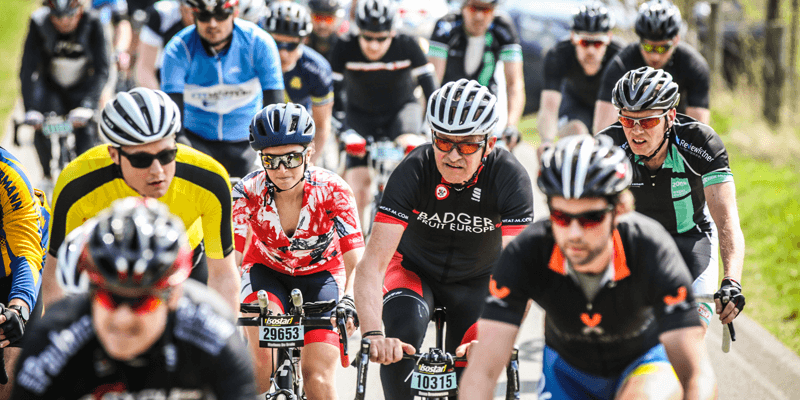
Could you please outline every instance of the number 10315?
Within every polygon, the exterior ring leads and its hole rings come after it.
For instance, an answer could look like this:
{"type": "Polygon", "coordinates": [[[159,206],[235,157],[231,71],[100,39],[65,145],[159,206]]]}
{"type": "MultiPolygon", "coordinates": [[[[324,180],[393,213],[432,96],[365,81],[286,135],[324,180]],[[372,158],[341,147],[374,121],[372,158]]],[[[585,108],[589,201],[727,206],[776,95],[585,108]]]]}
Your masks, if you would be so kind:
{"type": "Polygon", "coordinates": [[[441,390],[451,390],[456,388],[456,380],[455,373],[450,373],[445,374],[429,375],[417,373],[413,374],[411,384],[413,389],[430,391],[441,390]]]}

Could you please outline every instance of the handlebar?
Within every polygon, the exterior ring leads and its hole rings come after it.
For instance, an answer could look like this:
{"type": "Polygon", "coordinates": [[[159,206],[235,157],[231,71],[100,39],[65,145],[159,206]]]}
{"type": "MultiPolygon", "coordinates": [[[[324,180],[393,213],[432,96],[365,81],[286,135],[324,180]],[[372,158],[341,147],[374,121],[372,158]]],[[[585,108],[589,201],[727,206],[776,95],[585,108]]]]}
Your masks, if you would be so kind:
{"type": "MultiPolygon", "coordinates": [[[[736,340],[735,334],[735,330],[732,322],[727,324],[727,329],[723,328],[722,343],[721,348],[724,353],[728,353],[730,350],[731,342],[736,340]]],[[[695,296],[695,301],[699,303],[700,302],[706,302],[715,303],[714,294],[700,294],[695,296]]],[[[723,304],[727,303],[729,299],[724,298],[720,300],[722,300],[723,304]]]]}

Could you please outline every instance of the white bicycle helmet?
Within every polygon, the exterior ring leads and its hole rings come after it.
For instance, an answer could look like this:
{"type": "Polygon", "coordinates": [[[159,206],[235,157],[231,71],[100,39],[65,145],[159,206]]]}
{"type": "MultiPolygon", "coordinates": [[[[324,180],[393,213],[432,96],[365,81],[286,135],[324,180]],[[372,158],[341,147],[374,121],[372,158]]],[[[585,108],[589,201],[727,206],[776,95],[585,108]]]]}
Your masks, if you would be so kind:
{"type": "Polygon", "coordinates": [[[238,17],[245,20],[255,23],[259,22],[261,18],[265,16],[267,8],[265,0],[239,0],[239,13],[238,17]]]}
{"type": "Polygon", "coordinates": [[[445,134],[458,136],[479,135],[486,135],[493,132],[498,122],[499,117],[496,110],[497,98],[488,89],[474,80],[461,79],[454,82],[449,82],[434,92],[428,101],[427,117],[432,130],[445,134]]]}
{"type": "Polygon", "coordinates": [[[93,219],[90,220],[73,230],[65,239],[58,251],[57,256],[57,261],[56,276],[59,285],[66,295],[74,295],[88,292],[90,283],[88,275],[79,265],[82,261],[82,257],[86,257],[85,252],[85,246],[88,236],[87,232],[91,232],[95,223],[93,219]]]}
{"type": "Polygon", "coordinates": [[[181,120],[178,106],[163,91],[139,87],[126,92],[119,92],[113,100],[107,103],[101,114],[100,127],[101,135],[114,146],[130,146],[151,143],[174,135],[181,129],[181,120]]]}

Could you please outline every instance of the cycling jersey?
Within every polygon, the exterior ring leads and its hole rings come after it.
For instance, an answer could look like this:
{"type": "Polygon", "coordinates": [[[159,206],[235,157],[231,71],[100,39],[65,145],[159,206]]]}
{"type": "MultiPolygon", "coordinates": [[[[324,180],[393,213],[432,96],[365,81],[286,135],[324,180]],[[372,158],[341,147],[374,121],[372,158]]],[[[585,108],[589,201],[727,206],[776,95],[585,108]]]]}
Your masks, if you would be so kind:
{"type": "Polygon", "coordinates": [[[187,27],[174,36],[167,44],[164,50],[163,66],[160,72],[162,91],[183,94],[184,105],[183,114],[184,128],[207,140],[239,142],[248,140],[249,133],[248,126],[253,116],[263,108],[263,90],[284,90],[278,52],[274,41],[270,35],[253,23],[239,19],[234,19],[234,27],[230,44],[218,54],[202,42],[195,26],[187,27]]]}
{"type": "Polygon", "coordinates": [[[255,171],[243,178],[234,188],[232,195],[234,201],[233,214],[236,250],[243,252],[248,229],[252,230],[253,240],[244,257],[242,267],[244,271],[254,264],[261,264],[287,275],[306,275],[322,271],[340,269],[343,264],[342,254],[364,245],[352,191],[342,179],[330,171],[316,167],[309,167],[304,174],[302,207],[297,228],[290,238],[283,230],[273,196],[268,188],[265,171],[255,171]]]}
{"type": "Polygon", "coordinates": [[[302,49],[302,54],[292,70],[284,73],[284,81],[286,102],[290,102],[301,104],[310,112],[312,111],[312,106],[319,106],[327,104],[333,101],[333,87],[330,64],[324,57],[309,47],[305,45],[302,49]]]}
{"type": "Polygon", "coordinates": [[[124,19],[127,19],[128,7],[126,0],[92,0],[92,9],[97,10],[101,21],[104,24],[115,23],[115,24],[124,19]]]}
{"type": "Polygon", "coordinates": [[[49,307],[46,315],[25,335],[26,341],[17,365],[13,399],[212,399],[249,400],[257,398],[251,357],[230,319],[230,312],[220,305],[223,300],[199,284],[188,280],[183,286],[183,296],[178,302],[176,309],[169,311],[164,332],[152,347],[130,361],[116,360],[107,353],[99,340],[92,318],[90,295],[68,297],[49,307]]]}
{"type": "MultiPolygon", "coordinates": [[[[178,149],[174,177],[165,195],[158,199],[169,207],[170,212],[182,220],[186,228],[189,243],[193,249],[204,242],[206,257],[214,259],[222,259],[233,251],[230,186],[228,174],[221,165],[208,156],[182,144],[177,144],[178,149]]],[[[140,196],[124,180],[119,167],[113,161],[108,152],[108,145],[101,145],[93,148],[71,162],[60,174],[54,190],[53,205],[53,218],[51,223],[49,253],[55,257],[67,234],[111,205],[114,200],[132,196],[140,196]]]]}
{"type": "MultiPolygon", "coordinates": [[[[685,113],[686,107],[709,108],[709,89],[710,85],[709,68],[707,62],[699,52],[687,44],[679,42],[676,47],[670,59],[662,69],[671,74],[674,80],[678,84],[681,94],[680,101],[677,107],[679,113],[685,113]]],[[[612,92],[617,83],[627,72],[647,65],[641,53],[639,43],[632,43],[621,50],[604,71],[597,100],[611,102],[612,92]]]]}
{"type": "Polygon", "coordinates": [[[484,36],[483,49],[478,68],[473,73],[468,73],[465,66],[469,37],[463,27],[463,16],[460,12],[449,14],[437,21],[430,42],[428,56],[447,60],[442,84],[464,78],[477,80],[480,84],[489,87],[494,94],[498,93],[497,84],[494,78],[494,73],[498,62],[521,62],[523,57],[519,39],[513,23],[506,14],[497,13],[484,36]]]}
{"type": "MultiPolygon", "coordinates": [[[[41,286],[40,272],[44,264],[44,254],[47,244],[48,235],[47,231],[48,217],[47,211],[40,203],[20,161],[4,148],[0,147],[0,185],[4,188],[0,192],[0,218],[0,268],[0,278],[10,277],[12,281],[8,299],[18,298],[24,300],[29,306],[29,310],[34,310],[38,293],[41,286]]],[[[0,299],[7,304],[6,299],[0,299]]]]}
{"type": "Polygon", "coordinates": [[[146,9],[146,23],[141,29],[139,36],[139,40],[144,43],[160,50],[155,65],[157,69],[160,69],[163,59],[163,51],[164,45],[184,27],[180,9],[182,3],[174,1],[159,1],[146,9]]]}
{"type": "Polygon", "coordinates": [[[678,114],[667,143],[667,157],[659,170],[651,171],[645,166],[640,156],[635,155],[630,149],[621,124],[617,122],[601,132],[611,137],[617,145],[626,150],[634,171],[631,192],[635,198],[637,211],[658,221],[673,235],[691,231],[698,232],[711,232],[713,224],[706,202],[704,188],[711,185],[733,181],[733,177],[729,164],[727,152],[721,139],[710,126],[701,123],[686,115],[678,114]]]}
{"type": "Polygon", "coordinates": [[[333,51],[331,65],[335,82],[344,84],[347,98],[347,111],[354,110],[358,112],[370,114],[394,114],[407,103],[416,102],[414,92],[419,82],[427,98],[434,92],[433,81],[428,85],[422,76],[432,77],[433,67],[428,62],[421,48],[414,38],[403,34],[397,34],[393,39],[385,55],[379,61],[369,61],[362,52],[358,37],[354,35],[338,41],[333,51]]]}
{"type": "Polygon", "coordinates": [[[413,272],[420,272],[442,283],[455,282],[488,275],[501,250],[503,236],[515,236],[533,220],[533,191],[528,173],[512,154],[505,150],[496,148],[486,156],[477,178],[465,187],[450,185],[444,181],[436,166],[432,144],[426,144],[415,149],[402,161],[391,175],[384,192],[375,221],[402,225],[405,229],[397,250],[403,258],[402,266],[413,272]]]}
{"type": "Polygon", "coordinates": [[[659,344],[659,334],[672,330],[701,325],[695,308],[690,274],[673,240],[664,240],[668,233],[655,221],[633,212],[617,218],[618,225],[613,234],[614,259],[608,266],[593,300],[589,302],[564,256],[554,240],[550,220],[544,220],[534,223],[505,248],[495,268],[482,318],[520,325],[529,299],[536,301],[545,311],[545,344],[556,352],[568,363],[584,372],[604,377],[618,376],[635,360],[659,344]]]}

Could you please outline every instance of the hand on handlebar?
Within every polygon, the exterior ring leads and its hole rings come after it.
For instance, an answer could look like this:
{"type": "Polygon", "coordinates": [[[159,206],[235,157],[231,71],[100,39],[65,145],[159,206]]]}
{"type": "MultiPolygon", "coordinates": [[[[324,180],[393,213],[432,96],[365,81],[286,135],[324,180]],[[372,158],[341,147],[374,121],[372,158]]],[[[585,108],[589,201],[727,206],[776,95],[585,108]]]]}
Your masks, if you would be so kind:
{"type": "Polygon", "coordinates": [[[37,130],[41,128],[44,122],[44,115],[38,111],[32,110],[26,112],[24,119],[24,124],[29,125],[33,127],[37,130]]]}
{"type": "Polygon", "coordinates": [[[78,128],[86,126],[91,119],[94,115],[94,110],[87,108],[83,107],[79,107],[70,111],[68,116],[68,120],[72,123],[73,127],[78,128]]]}
{"type": "Polygon", "coordinates": [[[349,295],[344,295],[337,305],[337,308],[343,308],[347,316],[346,327],[348,337],[352,335],[356,330],[359,326],[358,314],[355,307],[353,297],[349,295]]]}
{"type": "Polygon", "coordinates": [[[740,283],[733,279],[727,277],[722,280],[720,289],[714,295],[717,313],[720,317],[721,322],[725,324],[732,322],[741,312],[745,305],[745,297],[742,293],[742,287],[740,283]]]}
{"type": "Polygon", "coordinates": [[[469,358],[471,349],[472,346],[478,343],[478,341],[476,340],[472,340],[471,342],[462,344],[456,348],[455,355],[457,357],[464,357],[469,358]]]}
{"type": "Polygon", "coordinates": [[[365,138],[351,128],[341,133],[340,140],[346,153],[354,157],[362,158],[366,156],[366,147],[367,143],[365,138]]]}
{"type": "Polygon", "coordinates": [[[411,355],[416,354],[416,349],[411,345],[403,342],[396,338],[387,338],[379,336],[370,336],[369,338],[371,342],[370,353],[370,361],[382,364],[387,365],[400,361],[402,359],[403,353],[411,355]]]}
{"type": "Polygon", "coordinates": [[[502,137],[504,140],[508,149],[511,150],[519,143],[521,137],[518,129],[514,126],[507,126],[502,133],[502,137]]]}

